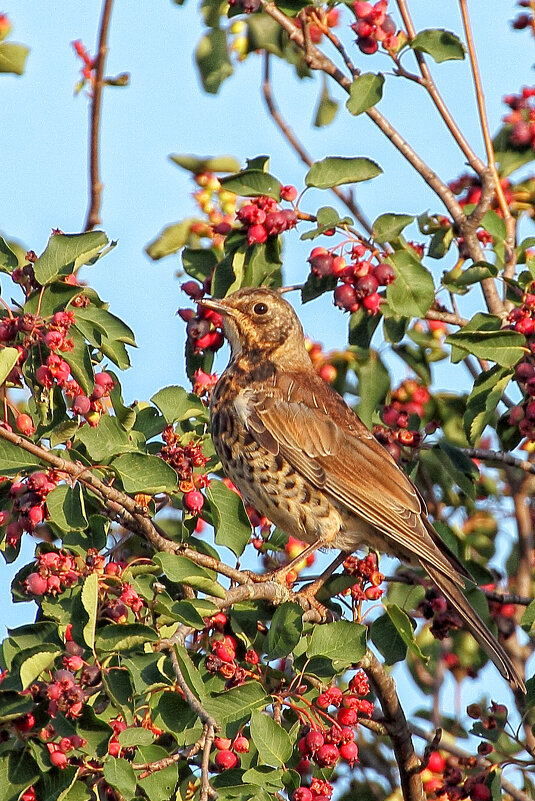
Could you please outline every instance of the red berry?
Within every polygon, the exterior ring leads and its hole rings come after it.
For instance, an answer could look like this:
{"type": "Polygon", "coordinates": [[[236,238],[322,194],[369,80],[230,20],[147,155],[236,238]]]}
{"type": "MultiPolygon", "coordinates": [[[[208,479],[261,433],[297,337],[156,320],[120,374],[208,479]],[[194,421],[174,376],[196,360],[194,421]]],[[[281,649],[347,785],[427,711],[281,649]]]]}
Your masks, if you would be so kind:
{"type": "Polygon", "coordinates": [[[333,766],[339,761],[340,754],[337,746],[333,744],[324,744],[316,751],[315,758],[316,762],[321,766],[333,766]]]}
{"type": "Polygon", "coordinates": [[[95,385],[97,385],[104,388],[106,394],[109,394],[113,389],[115,385],[112,377],[108,373],[103,371],[95,375],[95,385]]]}
{"type": "Polygon", "coordinates": [[[359,298],[365,298],[375,293],[378,288],[379,283],[374,275],[371,273],[357,280],[354,285],[355,290],[359,298]]]}
{"type": "Polygon", "coordinates": [[[490,801],[491,797],[491,790],[487,785],[480,783],[477,784],[475,784],[470,793],[470,798],[474,801],[490,801]]]}
{"type": "Polygon", "coordinates": [[[306,745],[309,753],[313,754],[323,745],[325,740],[324,735],[320,731],[316,730],[312,730],[306,735],[305,740],[306,745]]]}
{"type": "Polygon", "coordinates": [[[343,726],[350,726],[354,725],[357,721],[357,713],[355,709],[350,709],[345,707],[338,710],[336,717],[339,723],[343,726]]]}
{"type": "Polygon", "coordinates": [[[254,650],[251,649],[246,652],[245,657],[245,661],[252,665],[255,665],[259,663],[259,657],[258,653],[254,650]]]}
{"type": "Polygon", "coordinates": [[[303,787],[298,787],[294,792],[292,796],[292,801],[312,801],[313,797],[312,793],[309,788],[303,787]]]}
{"type": "Polygon", "coordinates": [[[64,336],[60,331],[52,330],[46,333],[44,337],[44,341],[47,346],[50,350],[56,350],[62,346],[64,341],[64,336]]]}
{"type": "Polygon", "coordinates": [[[68,763],[68,759],[66,755],[62,751],[58,750],[50,753],[50,760],[52,764],[60,769],[64,769],[68,763]]]}
{"type": "Polygon", "coordinates": [[[362,304],[365,309],[371,313],[375,314],[379,312],[382,300],[380,295],[378,293],[374,293],[362,299],[362,304]]]}
{"type": "Polygon", "coordinates": [[[249,740],[242,735],[238,735],[235,739],[233,744],[233,748],[235,752],[240,753],[247,753],[249,750],[249,740]]]}
{"type": "Polygon", "coordinates": [[[387,262],[382,262],[373,269],[373,273],[380,286],[381,285],[388,285],[395,280],[395,274],[393,269],[387,262]]]}
{"type": "Polygon", "coordinates": [[[281,187],[281,198],[286,201],[291,202],[296,198],[298,193],[296,187],[292,185],[286,185],[281,187]]]}
{"type": "Polygon", "coordinates": [[[530,336],[534,332],[535,328],[535,321],[530,317],[526,317],[521,319],[514,325],[514,329],[519,332],[526,336],[530,336]]]}
{"type": "Polygon", "coordinates": [[[324,253],[319,253],[313,256],[312,254],[308,260],[311,267],[312,272],[319,277],[324,277],[329,275],[332,273],[333,263],[333,256],[326,249],[324,253]]]}
{"type": "Polygon", "coordinates": [[[446,764],[444,759],[438,751],[431,752],[428,762],[428,766],[431,771],[435,773],[442,773],[444,769],[446,764]]]}
{"type": "Polygon", "coordinates": [[[83,416],[89,412],[91,407],[91,403],[88,397],[84,395],[77,395],[74,400],[72,407],[72,411],[75,415],[79,415],[83,416]]]}
{"type": "Polygon", "coordinates": [[[525,361],[518,364],[515,369],[515,380],[524,382],[533,377],[535,377],[535,367],[530,363],[525,361]]]}
{"type": "Polygon", "coordinates": [[[373,54],[377,51],[378,47],[378,43],[374,38],[370,37],[357,38],[357,44],[360,50],[365,54],[373,54]]]}
{"type": "Polygon", "coordinates": [[[216,768],[221,771],[232,769],[236,766],[238,762],[238,758],[236,754],[229,750],[219,750],[215,756],[215,760],[214,760],[216,768]]]}
{"type": "Polygon", "coordinates": [[[339,753],[342,759],[346,760],[352,767],[358,756],[358,746],[354,741],[350,741],[339,746],[339,753]]]}
{"type": "Polygon", "coordinates": [[[16,419],[16,424],[17,428],[20,432],[26,436],[31,436],[35,431],[35,427],[32,418],[27,414],[19,414],[16,419]]]}
{"type": "Polygon", "coordinates": [[[261,244],[267,241],[268,234],[265,227],[261,224],[257,224],[250,227],[247,232],[247,239],[248,245],[261,244]]]}
{"type": "Polygon", "coordinates": [[[31,525],[35,526],[42,522],[44,515],[43,508],[40,506],[34,506],[29,509],[28,514],[28,519],[31,525]]]}
{"type": "Polygon", "coordinates": [[[201,300],[204,295],[204,291],[202,287],[195,281],[187,281],[182,284],[181,288],[192,300],[197,301],[201,300]]]}
{"type": "Polygon", "coordinates": [[[198,514],[202,509],[204,505],[205,499],[201,492],[197,490],[192,490],[184,494],[183,499],[183,503],[187,510],[193,514],[198,514]]]}
{"type": "Polygon", "coordinates": [[[335,305],[344,310],[354,312],[358,310],[359,305],[356,293],[353,287],[348,284],[342,284],[335,289],[334,294],[334,299],[335,305]]]}
{"type": "Polygon", "coordinates": [[[353,5],[355,13],[358,18],[365,18],[372,15],[374,10],[372,4],[369,2],[361,2],[360,0],[356,0],[353,5]]]}
{"type": "Polygon", "coordinates": [[[46,592],[47,588],[47,580],[38,573],[30,573],[26,579],[25,584],[26,591],[34,595],[42,595],[46,592]]]}

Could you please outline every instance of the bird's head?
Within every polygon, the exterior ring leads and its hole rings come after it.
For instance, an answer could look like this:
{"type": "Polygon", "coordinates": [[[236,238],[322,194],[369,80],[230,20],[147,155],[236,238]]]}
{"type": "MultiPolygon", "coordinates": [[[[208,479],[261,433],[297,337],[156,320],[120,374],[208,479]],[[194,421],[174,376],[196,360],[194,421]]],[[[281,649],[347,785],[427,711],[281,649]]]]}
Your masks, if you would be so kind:
{"type": "Polygon", "coordinates": [[[274,359],[279,364],[290,365],[308,358],[302,326],[292,306],[276,291],[265,288],[243,288],[221,300],[211,299],[202,300],[202,304],[222,315],[224,333],[229,342],[233,358],[244,357],[254,360],[259,359],[274,359]]]}

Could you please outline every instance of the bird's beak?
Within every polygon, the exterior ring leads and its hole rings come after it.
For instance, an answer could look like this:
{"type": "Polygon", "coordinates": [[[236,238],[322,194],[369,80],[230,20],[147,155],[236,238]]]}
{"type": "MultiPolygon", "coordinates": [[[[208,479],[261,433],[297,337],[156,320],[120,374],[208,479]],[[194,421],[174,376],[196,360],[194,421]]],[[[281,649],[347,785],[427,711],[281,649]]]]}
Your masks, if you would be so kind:
{"type": "Polygon", "coordinates": [[[234,309],[226,304],[224,300],[220,300],[212,298],[207,298],[200,301],[199,300],[199,304],[208,308],[222,315],[231,316],[233,315],[234,309]]]}

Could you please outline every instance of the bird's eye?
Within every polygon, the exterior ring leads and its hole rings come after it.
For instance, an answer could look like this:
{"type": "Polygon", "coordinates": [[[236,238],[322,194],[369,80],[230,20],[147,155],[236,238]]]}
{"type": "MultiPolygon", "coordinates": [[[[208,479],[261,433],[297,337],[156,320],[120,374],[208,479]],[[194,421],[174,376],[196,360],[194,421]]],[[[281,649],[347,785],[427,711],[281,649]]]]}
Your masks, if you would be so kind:
{"type": "Polygon", "coordinates": [[[253,308],[254,313],[258,315],[262,315],[266,314],[268,310],[268,306],[264,303],[257,303],[253,308]]]}

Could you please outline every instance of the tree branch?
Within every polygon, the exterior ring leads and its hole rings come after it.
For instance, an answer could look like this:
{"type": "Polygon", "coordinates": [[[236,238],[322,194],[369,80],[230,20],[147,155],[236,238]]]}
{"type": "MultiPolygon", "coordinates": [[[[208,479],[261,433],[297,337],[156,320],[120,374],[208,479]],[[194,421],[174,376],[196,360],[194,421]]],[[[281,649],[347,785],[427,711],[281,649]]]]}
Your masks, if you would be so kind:
{"type": "Polygon", "coordinates": [[[104,82],[104,72],[106,56],[108,51],[107,41],[113,0],[104,0],[98,37],[98,48],[96,56],[96,67],[90,107],[89,161],[89,175],[90,179],[89,194],[89,202],[84,231],[90,231],[101,222],[100,218],[101,196],[103,186],[100,179],[100,149],[99,145],[102,97],[104,82]]]}
{"type": "Polygon", "coordinates": [[[420,771],[421,767],[420,762],[414,750],[409,728],[405,715],[399,701],[393,679],[388,675],[384,667],[369,649],[359,664],[368,675],[371,684],[380,702],[384,717],[384,724],[391,740],[399,770],[401,787],[404,801],[421,801],[425,798],[420,771]]]}

